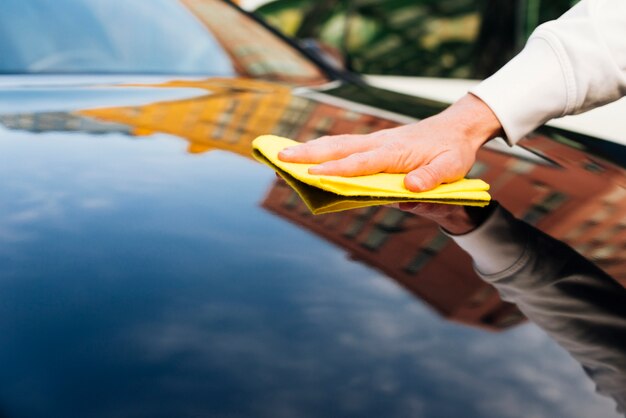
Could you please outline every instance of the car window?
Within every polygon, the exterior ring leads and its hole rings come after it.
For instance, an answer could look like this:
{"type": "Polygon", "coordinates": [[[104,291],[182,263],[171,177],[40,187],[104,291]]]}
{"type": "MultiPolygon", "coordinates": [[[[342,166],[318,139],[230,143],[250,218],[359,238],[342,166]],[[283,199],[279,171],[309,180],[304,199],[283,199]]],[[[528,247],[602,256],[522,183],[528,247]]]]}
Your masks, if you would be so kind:
{"type": "Polygon", "coordinates": [[[318,69],[297,51],[240,11],[220,0],[179,1],[175,0],[4,0],[0,13],[0,72],[7,74],[92,74],[96,73],[117,74],[178,74],[222,76],[245,76],[300,81],[319,80],[322,76],[318,69]]]}

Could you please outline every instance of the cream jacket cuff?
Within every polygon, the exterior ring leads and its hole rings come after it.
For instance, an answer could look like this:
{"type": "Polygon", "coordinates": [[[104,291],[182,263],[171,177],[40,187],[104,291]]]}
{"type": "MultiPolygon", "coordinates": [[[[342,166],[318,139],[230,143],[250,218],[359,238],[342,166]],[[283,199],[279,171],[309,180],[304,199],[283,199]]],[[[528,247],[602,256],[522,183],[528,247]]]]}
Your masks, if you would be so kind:
{"type": "Polygon", "coordinates": [[[498,118],[511,145],[536,128],[551,119],[583,112],[618,99],[626,94],[626,0],[583,0],[560,18],[539,26],[531,36],[525,48],[512,60],[495,74],[469,91],[486,103],[498,118]]]}
{"type": "Polygon", "coordinates": [[[514,266],[524,255],[528,240],[528,234],[520,225],[519,221],[514,218],[510,213],[498,205],[487,220],[475,230],[463,235],[454,235],[444,232],[449,236],[466,252],[472,257],[476,270],[483,275],[492,275],[504,272],[514,266]]]}

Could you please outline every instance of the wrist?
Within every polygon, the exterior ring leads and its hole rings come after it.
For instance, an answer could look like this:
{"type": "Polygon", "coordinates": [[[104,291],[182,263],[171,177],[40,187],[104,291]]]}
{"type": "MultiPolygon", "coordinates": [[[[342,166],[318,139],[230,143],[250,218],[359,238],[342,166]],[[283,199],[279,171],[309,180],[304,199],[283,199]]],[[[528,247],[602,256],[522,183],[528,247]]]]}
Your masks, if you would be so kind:
{"type": "Polygon", "coordinates": [[[456,236],[468,234],[482,225],[491,215],[497,206],[498,206],[496,202],[492,201],[486,207],[480,207],[464,206],[461,210],[449,215],[446,219],[439,223],[440,227],[446,232],[456,236]]]}
{"type": "Polygon", "coordinates": [[[471,147],[473,151],[477,151],[485,142],[496,137],[503,135],[503,129],[500,122],[489,106],[480,99],[472,94],[468,93],[443,112],[451,125],[456,127],[459,131],[458,136],[471,147]]]}

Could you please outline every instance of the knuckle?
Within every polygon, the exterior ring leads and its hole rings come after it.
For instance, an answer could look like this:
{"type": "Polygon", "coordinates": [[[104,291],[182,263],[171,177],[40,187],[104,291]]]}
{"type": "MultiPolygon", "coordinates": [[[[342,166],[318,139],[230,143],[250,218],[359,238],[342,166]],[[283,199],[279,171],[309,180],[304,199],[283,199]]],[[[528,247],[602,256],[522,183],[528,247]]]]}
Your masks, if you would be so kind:
{"type": "Polygon", "coordinates": [[[343,145],[340,140],[336,139],[333,140],[328,142],[328,149],[334,153],[336,153],[342,150],[343,146],[343,145]]]}
{"type": "Polygon", "coordinates": [[[381,148],[386,152],[393,154],[400,154],[406,151],[405,150],[404,144],[398,141],[387,141],[381,148]]]}
{"type": "Polygon", "coordinates": [[[366,159],[362,155],[358,154],[354,154],[346,158],[341,161],[342,165],[342,168],[352,171],[357,170],[363,167],[366,163],[366,159]]]}

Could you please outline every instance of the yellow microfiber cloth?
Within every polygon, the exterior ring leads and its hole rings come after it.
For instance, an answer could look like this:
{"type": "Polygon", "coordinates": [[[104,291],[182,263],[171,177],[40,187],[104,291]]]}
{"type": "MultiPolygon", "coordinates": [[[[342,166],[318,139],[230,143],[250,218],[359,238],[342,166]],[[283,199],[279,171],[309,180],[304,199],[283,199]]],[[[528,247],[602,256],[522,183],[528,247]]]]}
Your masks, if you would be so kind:
{"type": "Polygon", "coordinates": [[[371,175],[352,177],[328,176],[309,174],[308,169],[315,164],[304,164],[284,162],[278,158],[278,153],[285,148],[299,143],[290,139],[271,135],[263,135],[255,139],[252,144],[254,149],[260,153],[274,166],[287,173],[297,180],[312,186],[341,196],[352,197],[363,197],[418,201],[436,201],[442,203],[464,204],[468,202],[474,202],[478,204],[487,204],[491,198],[488,192],[489,185],[480,179],[463,179],[453,183],[441,185],[430,191],[416,193],[410,191],[404,187],[404,174],[398,174],[380,173],[371,175]]]}
{"type": "Polygon", "coordinates": [[[365,207],[374,206],[386,205],[403,202],[419,202],[449,204],[472,206],[485,206],[488,202],[478,201],[463,201],[459,200],[449,201],[442,201],[427,199],[414,200],[410,199],[370,197],[359,197],[361,196],[349,197],[341,196],[306,184],[296,179],[273,164],[257,150],[253,150],[253,154],[254,158],[274,169],[286,182],[290,186],[294,189],[311,212],[315,215],[337,212],[365,207]]]}

